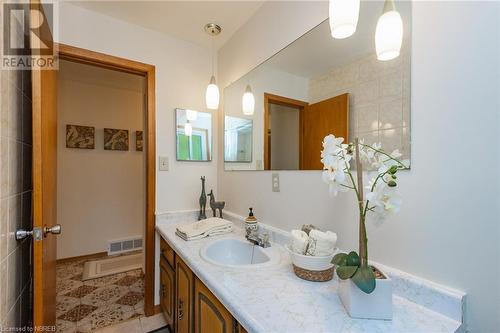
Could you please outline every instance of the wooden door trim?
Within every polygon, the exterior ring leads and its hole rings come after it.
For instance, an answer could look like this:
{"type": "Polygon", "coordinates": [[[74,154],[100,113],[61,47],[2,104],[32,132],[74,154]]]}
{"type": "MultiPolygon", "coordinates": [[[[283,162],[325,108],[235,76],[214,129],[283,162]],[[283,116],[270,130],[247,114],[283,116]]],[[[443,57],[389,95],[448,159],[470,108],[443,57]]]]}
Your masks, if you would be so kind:
{"type": "Polygon", "coordinates": [[[269,116],[270,104],[274,104],[291,107],[299,109],[299,169],[302,169],[302,115],[304,108],[309,104],[306,102],[286,97],[268,93],[264,93],[264,160],[264,170],[271,170],[270,161],[269,138],[268,131],[270,130],[269,125],[269,116]]]}
{"type": "Polygon", "coordinates": [[[145,289],[144,308],[146,316],[150,316],[155,314],[154,298],[154,276],[155,240],[155,228],[156,182],[156,147],[155,88],[155,66],[98,52],[59,43],[55,43],[55,49],[58,50],[59,58],[71,61],[93,65],[105,68],[144,76],[146,80],[146,125],[145,132],[147,133],[146,160],[146,217],[145,240],[145,289]]]}

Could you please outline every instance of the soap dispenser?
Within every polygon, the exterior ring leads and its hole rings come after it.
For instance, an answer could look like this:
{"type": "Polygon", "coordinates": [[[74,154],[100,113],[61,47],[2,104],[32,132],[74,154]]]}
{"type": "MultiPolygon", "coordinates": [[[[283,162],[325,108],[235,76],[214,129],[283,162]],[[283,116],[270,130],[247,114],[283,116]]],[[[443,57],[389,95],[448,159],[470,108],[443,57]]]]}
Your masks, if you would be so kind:
{"type": "Polygon", "coordinates": [[[253,208],[249,208],[249,214],[247,218],[245,220],[245,225],[246,235],[247,237],[252,234],[257,232],[258,228],[257,220],[253,212],[253,208]]]}

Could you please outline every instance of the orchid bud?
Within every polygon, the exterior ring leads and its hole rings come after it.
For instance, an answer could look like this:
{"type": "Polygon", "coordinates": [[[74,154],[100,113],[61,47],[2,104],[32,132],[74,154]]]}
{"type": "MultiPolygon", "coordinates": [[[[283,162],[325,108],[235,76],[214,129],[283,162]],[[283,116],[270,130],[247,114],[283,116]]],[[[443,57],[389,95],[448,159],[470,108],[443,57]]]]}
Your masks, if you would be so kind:
{"type": "Polygon", "coordinates": [[[389,180],[391,181],[387,181],[389,182],[387,183],[389,187],[396,187],[397,185],[397,183],[393,180],[389,180]]]}

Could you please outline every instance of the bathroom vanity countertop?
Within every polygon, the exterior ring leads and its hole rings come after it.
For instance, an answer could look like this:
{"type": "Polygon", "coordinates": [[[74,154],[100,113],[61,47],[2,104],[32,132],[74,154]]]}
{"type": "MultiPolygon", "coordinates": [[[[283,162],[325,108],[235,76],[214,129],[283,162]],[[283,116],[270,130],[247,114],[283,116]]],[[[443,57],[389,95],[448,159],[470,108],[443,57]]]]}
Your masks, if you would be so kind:
{"type": "Polygon", "coordinates": [[[401,297],[393,296],[393,321],[358,319],[353,319],[349,317],[336,293],[338,283],[335,278],[331,281],[318,283],[302,280],[294,275],[289,256],[283,246],[275,243],[271,246],[278,248],[281,256],[280,261],[276,266],[257,268],[232,268],[215,265],[207,262],[200,255],[200,248],[217,239],[234,238],[244,239],[244,230],[235,226],[233,233],[191,241],[185,241],[175,235],[176,225],[195,221],[187,218],[183,223],[178,218],[173,220],[157,221],[156,229],[161,235],[192,270],[197,277],[207,286],[249,333],[256,332],[302,332],[368,332],[372,333],[403,332],[456,332],[462,323],[401,297]]]}

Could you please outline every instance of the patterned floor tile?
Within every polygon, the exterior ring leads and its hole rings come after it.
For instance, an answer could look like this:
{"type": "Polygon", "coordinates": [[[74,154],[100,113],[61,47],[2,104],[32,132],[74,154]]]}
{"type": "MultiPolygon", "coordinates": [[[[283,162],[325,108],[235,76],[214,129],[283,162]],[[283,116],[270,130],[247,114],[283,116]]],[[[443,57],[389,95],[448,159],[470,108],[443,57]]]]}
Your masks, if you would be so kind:
{"type": "Polygon", "coordinates": [[[72,322],[77,322],[82,320],[85,318],[98,308],[98,307],[90,305],[84,304],[79,304],[72,309],[57,318],[59,319],[72,322]]]}
{"type": "Polygon", "coordinates": [[[126,294],[129,290],[125,287],[113,285],[108,285],[95,290],[91,293],[81,298],[82,304],[88,304],[96,306],[104,306],[108,304],[114,303],[126,294]]]}
{"type": "Polygon", "coordinates": [[[76,331],[76,327],[77,327],[75,322],[67,321],[59,319],[57,319],[56,322],[56,329],[58,333],[75,333],[76,331]]]}
{"type": "Polygon", "coordinates": [[[100,308],[89,316],[88,320],[90,323],[92,329],[96,329],[111,325],[130,318],[136,314],[132,307],[117,304],[113,304],[106,307],[100,308]]]}
{"type": "Polygon", "coordinates": [[[142,278],[135,282],[134,284],[130,285],[130,290],[137,292],[141,292],[144,293],[144,279],[142,278]]]}
{"type": "Polygon", "coordinates": [[[78,298],[82,298],[87,295],[94,291],[98,287],[86,285],[81,285],[81,286],[73,290],[68,293],[64,294],[66,296],[78,298]]]}
{"type": "Polygon", "coordinates": [[[72,297],[64,296],[57,296],[56,299],[56,315],[57,317],[67,312],[75,307],[75,306],[80,304],[80,300],[81,299],[72,297]]]}
{"type": "Polygon", "coordinates": [[[59,296],[60,295],[67,293],[83,285],[82,281],[77,281],[69,279],[57,279],[56,288],[56,292],[59,296]]]}
{"type": "Polygon", "coordinates": [[[143,299],[143,294],[141,293],[131,291],[126,294],[116,301],[117,304],[132,306],[134,306],[143,299]]]}
{"type": "Polygon", "coordinates": [[[65,333],[93,332],[97,329],[135,318],[144,317],[144,275],[141,269],[129,271],[100,278],[82,281],[83,266],[86,260],[79,260],[57,264],[57,302],[56,306],[57,318],[57,331],[65,333]]]}
{"type": "Polygon", "coordinates": [[[115,285],[126,286],[130,286],[136,283],[140,278],[136,276],[126,275],[128,276],[126,276],[115,282],[114,283],[115,285]]]}
{"type": "Polygon", "coordinates": [[[99,278],[88,280],[90,282],[94,285],[98,287],[101,287],[106,286],[112,284],[126,276],[126,273],[118,273],[120,274],[116,274],[99,278]]]}

